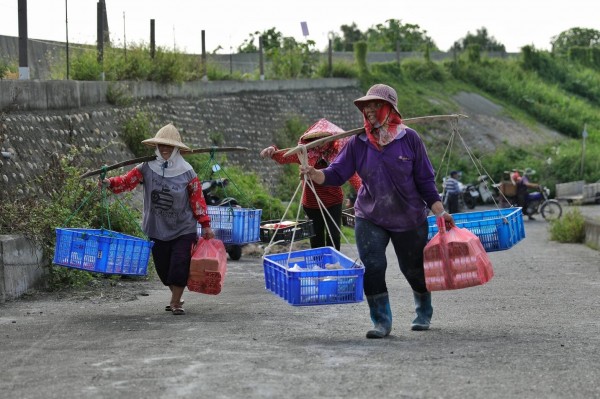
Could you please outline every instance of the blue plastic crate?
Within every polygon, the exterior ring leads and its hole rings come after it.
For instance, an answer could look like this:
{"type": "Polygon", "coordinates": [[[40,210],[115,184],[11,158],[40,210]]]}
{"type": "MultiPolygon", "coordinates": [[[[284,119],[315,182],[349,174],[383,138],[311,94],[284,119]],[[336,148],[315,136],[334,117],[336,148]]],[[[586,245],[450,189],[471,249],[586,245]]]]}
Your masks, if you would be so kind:
{"type": "Polygon", "coordinates": [[[359,302],[363,301],[363,289],[364,267],[331,247],[320,248],[282,253],[264,256],[265,287],[292,305],[297,306],[337,304],[359,302]],[[340,269],[329,269],[325,266],[339,264],[340,269]]]}
{"type": "MultiPolygon", "coordinates": [[[[497,251],[509,249],[520,241],[525,237],[525,232],[522,214],[522,208],[507,208],[476,212],[458,213],[452,215],[457,226],[462,228],[466,228],[479,238],[484,248],[488,252],[497,251]]],[[[428,217],[429,232],[428,237],[429,241],[438,231],[435,215],[428,217]]]]}
{"type": "Polygon", "coordinates": [[[56,228],[56,243],[53,264],[97,273],[127,275],[136,275],[143,276],[147,274],[147,266],[153,242],[113,231],[101,229],[56,228]]]}
{"type": "MultiPolygon", "coordinates": [[[[227,244],[245,244],[260,241],[260,228],[262,213],[262,209],[256,209],[238,208],[227,206],[207,206],[207,210],[208,214],[211,218],[211,228],[215,234],[215,238],[220,240],[227,244]]],[[[198,235],[202,234],[202,230],[200,225],[198,225],[198,235]]]]}

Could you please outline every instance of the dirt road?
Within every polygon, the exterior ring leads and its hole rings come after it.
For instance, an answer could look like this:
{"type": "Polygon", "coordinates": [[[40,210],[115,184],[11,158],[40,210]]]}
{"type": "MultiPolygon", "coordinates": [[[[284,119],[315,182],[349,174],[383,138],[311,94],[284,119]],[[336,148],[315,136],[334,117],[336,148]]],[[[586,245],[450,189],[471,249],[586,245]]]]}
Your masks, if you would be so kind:
{"type": "MultiPolygon", "coordinates": [[[[230,263],[223,293],[213,296],[185,292],[186,316],[176,316],[164,311],[168,291],[156,281],[120,280],[117,286],[59,295],[39,294],[0,305],[0,396],[7,398],[432,398],[600,398],[600,294],[600,253],[579,244],[559,244],[547,240],[547,224],[542,221],[525,221],[526,238],[509,250],[490,253],[496,275],[487,285],[460,290],[439,292],[433,294],[434,316],[431,331],[410,332],[413,309],[411,292],[393,261],[387,270],[394,318],[392,336],[383,340],[365,340],[365,333],[371,326],[366,302],[328,306],[293,307],[264,288],[262,258],[244,255],[240,261],[230,263]]],[[[351,257],[357,255],[353,246],[346,245],[342,251],[351,257]]]]}

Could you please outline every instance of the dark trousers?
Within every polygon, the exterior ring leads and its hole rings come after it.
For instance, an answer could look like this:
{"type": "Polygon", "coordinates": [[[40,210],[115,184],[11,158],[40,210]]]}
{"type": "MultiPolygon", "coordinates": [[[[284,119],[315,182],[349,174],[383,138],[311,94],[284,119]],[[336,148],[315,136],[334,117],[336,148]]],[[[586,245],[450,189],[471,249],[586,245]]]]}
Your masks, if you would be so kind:
{"type": "Polygon", "coordinates": [[[402,273],[413,290],[418,293],[427,293],[423,261],[423,251],[427,242],[428,230],[427,220],[416,229],[404,232],[392,232],[382,228],[365,219],[356,217],[355,222],[355,234],[357,247],[360,258],[365,267],[364,282],[364,295],[371,296],[387,292],[386,277],[387,264],[386,249],[391,239],[400,268],[402,273]]]}
{"type": "Polygon", "coordinates": [[[315,236],[310,238],[311,248],[317,248],[327,246],[331,246],[340,251],[340,245],[341,235],[339,229],[341,225],[342,208],[342,204],[338,204],[330,207],[326,208],[331,216],[330,218],[323,209],[324,219],[320,209],[313,209],[304,207],[304,211],[309,219],[312,220],[315,233],[315,236]],[[331,237],[327,230],[326,225],[328,226],[331,237]]]}
{"type": "Polygon", "coordinates": [[[190,233],[169,241],[162,241],[157,239],[151,238],[154,243],[152,250],[153,259],[158,277],[165,286],[174,285],[180,287],[186,287],[189,273],[191,257],[191,250],[193,245],[197,240],[197,233],[190,233]]]}
{"type": "Polygon", "coordinates": [[[448,206],[448,212],[452,214],[454,213],[458,213],[460,212],[459,203],[459,194],[457,193],[449,193],[448,196],[448,202],[447,200],[448,206]]]}

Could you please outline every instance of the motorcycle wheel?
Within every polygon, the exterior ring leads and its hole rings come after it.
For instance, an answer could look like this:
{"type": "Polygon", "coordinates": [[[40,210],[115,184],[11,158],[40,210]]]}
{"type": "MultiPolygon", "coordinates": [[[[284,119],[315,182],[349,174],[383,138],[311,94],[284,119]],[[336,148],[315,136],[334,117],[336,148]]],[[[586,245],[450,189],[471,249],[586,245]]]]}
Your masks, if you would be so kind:
{"type": "Polygon", "coordinates": [[[554,200],[550,200],[541,205],[540,213],[545,220],[550,221],[559,219],[562,215],[562,207],[558,201],[554,200]]]}
{"type": "Polygon", "coordinates": [[[238,260],[241,258],[242,254],[242,246],[238,245],[231,245],[226,248],[228,254],[232,261],[233,260],[238,260]]]}
{"type": "Polygon", "coordinates": [[[463,196],[463,200],[465,204],[465,206],[469,209],[474,209],[476,205],[476,203],[475,199],[468,193],[463,196]]]}

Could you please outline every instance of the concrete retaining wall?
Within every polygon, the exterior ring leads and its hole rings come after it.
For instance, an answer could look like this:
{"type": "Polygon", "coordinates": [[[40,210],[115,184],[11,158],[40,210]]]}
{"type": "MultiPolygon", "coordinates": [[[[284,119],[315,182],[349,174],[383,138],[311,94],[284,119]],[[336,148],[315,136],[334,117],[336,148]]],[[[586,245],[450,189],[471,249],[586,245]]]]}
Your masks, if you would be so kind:
{"type": "Polygon", "coordinates": [[[18,298],[32,288],[38,287],[44,284],[44,277],[46,273],[42,250],[32,242],[24,237],[17,235],[0,235],[0,303],[18,298]]]}
{"type": "Polygon", "coordinates": [[[119,90],[131,100],[141,100],[183,98],[189,99],[247,92],[265,93],[270,92],[280,92],[304,90],[321,90],[357,87],[357,81],[350,79],[331,78],[323,79],[272,80],[264,81],[228,81],[206,82],[198,81],[179,84],[164,84],[153,82],[133,82],[129,81],[117,82],[54,81],[14,80],[8,80],[0,81],[0,111],[6,112],[44,110],[69,110],[101,104],[107,104],[107,95],[110,90],[119,90]]]}
{"type": "Polygon", "coordinates": [[[124,122],[141,112],[151,117],[153,131],[170,122],[179,128],[185,143],[195,148],[215,145],[247,147],[250,151],[227,154],[228,164],[242,167],[257,174],[267,186],[273,187],[281,169],[257,156],[261,149],[273,143],[277,134],[284,130],[288,121],[296,118],[308,126],[323,117],[347,130],[362,126],[362,118],[351,101],[362,94],[357,81],[348,79],[235,82],[201,82],[178,85],[160,85],[147,82],[123,82],[119,84],[126,93],[136,99],[130,106],[120,107],[108,104],[105,97],[108,87],[107,82],[43,81],[0,81],[0,103],[6,107],[0,115],[0,150],[14,154],[8,159],[0,158],[0,201],[5,193],[12,190],[20,195],[42,194],[34,184],[35,178],[43,175],[51,164],[55,154],[64,155],[74,146],[82,152],[93,169],[134,157],[122,138],[124,122]]]}

